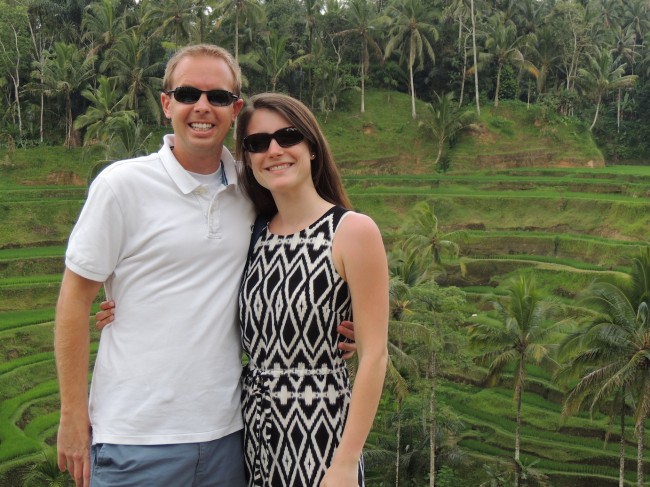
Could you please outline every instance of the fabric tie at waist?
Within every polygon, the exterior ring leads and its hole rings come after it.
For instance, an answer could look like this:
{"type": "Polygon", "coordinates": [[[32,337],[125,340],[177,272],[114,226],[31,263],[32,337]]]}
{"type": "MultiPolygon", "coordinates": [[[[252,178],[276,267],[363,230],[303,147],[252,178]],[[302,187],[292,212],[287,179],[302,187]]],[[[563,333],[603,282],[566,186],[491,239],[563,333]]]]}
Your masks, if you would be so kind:
{"type": "Polygon", "coordinates": [[[346,367],[309,369],[302,368],[286,369],[260,369],[249,363],[244,367],[243,378],[243,383],[248,412],[246,418],[254,424],[253,431],[248,430],[245,434],[254,435],[257,439],[255,452],[249,452],[254,458],[251,468],[251,474],[254,485],[264,485],[264,479],[268,480],[268,475],[263,466],[268,464],[268,459],[262,457],[263,453],[272,449],[269,447],[271,440],[270,430],[271,424],[268,417],[274,402],[284,407],[291,401],[299,400],[309,407],[315,401],[324,400],[333,406],[342,395],[346,395],[348,389],[340,386],[348,384],[348,373],[346,367]],[[328,380],[324,390],[315,390],[311,385],[295,390],[290,390],[284,382],[278,387],[277,383],[281,378],[286,378],[292,381],[300,381],[301,377],[314,379],[324,383],[328,375],[335,380],[328,380]]]}

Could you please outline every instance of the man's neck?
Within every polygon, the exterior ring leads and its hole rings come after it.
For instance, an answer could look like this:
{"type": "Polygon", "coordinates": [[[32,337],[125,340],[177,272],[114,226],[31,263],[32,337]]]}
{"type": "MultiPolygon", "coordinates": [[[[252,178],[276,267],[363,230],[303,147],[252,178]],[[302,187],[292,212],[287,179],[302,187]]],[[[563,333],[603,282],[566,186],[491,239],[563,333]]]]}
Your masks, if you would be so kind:
{"type": "Polygon", "coordinates": [[[217,148],[209,154],[201,153],[189,153],[173,148],[172,150],[176,159],[183,168],[188,171],[199,174],[211,174],[217,171],[221,165],[222,145],[217,148]]]}

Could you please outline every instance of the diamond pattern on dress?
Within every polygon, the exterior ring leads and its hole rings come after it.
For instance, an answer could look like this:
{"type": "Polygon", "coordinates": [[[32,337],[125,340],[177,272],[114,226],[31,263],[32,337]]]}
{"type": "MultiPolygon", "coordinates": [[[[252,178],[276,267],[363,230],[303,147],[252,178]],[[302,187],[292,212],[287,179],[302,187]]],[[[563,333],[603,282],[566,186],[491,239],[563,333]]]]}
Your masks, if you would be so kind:
{"type": "MultiPolygon", "coordinates": [[[[342,434],[350,402],[350,389],[348,373],[337,344],[342,338],[335,330],[340,321],[351,319],[351,299],[347,285],[336,271],[332,260],[332,242],[337,226],[347,210],[335,206],[302,232],[286,236],[272,235],[266,228],[257,242],[243,279],[239,298],[243,348],[250,359],[243,376],[242,404],[245,426],[245,455],[250,487],[306,487],[318,485],[331,461],[342,434]]],[[[361,461],[359,485],[363,485],[361,461]]]]}

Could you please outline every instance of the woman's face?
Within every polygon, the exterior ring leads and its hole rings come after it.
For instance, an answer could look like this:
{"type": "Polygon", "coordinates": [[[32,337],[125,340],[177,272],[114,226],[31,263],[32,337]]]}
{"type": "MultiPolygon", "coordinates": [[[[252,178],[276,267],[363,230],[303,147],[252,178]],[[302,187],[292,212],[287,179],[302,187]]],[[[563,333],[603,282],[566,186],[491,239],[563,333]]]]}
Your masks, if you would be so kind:
{"type": "MultiPolygon", "coordinates": [[[[275,137],[271,137],[268,148],[259,152],[247,152],[249,164],[258,183],[275,194],[290,191],[299,190],[302,185],[307,184],[313,186],[311,175],[311,164],[312,156],[309,145],[304,138],[298,143],[294,143],[297,138],[295,132],[283,137],[283,131],[276,135],[280,140],[279,144],[275,137]]],[[[278,113],[267,109],[258,109],[253,114],[247,127],[246,136],[254,134],[274,134],[281,129],[292,128],[291,123],[278,113]]]]}

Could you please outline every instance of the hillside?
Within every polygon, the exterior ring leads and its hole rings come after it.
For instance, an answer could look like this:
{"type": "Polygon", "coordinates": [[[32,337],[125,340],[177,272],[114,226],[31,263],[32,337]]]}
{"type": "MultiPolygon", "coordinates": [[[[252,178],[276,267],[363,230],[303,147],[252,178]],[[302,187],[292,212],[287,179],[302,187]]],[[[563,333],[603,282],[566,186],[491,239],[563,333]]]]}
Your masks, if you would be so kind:
{"type": "MultiPolygon", "coordinates": [[[[489,307],[487,303],[503,294],[504,283],[517,272],[533,274],[544,291],[567,303],[595,277],[608,276],[615,279],[628,269],[630,259],[647,240],[647,229],[650,225],[650,167],[607,167],[583,125],[571,120],[548,121],[522,104],[503,103],[498,111],[483,106],[481,120],[459,139],[450,153],[451,169],[447,174],[437,173],[432,165],[435,145],[422,137],[410,114],[410,100],[405,94],[382,92],[368,92],[365,114],[358,113],[357,94],[352,94],[346,111],[331,113],[323,126],[340,166],[354,206],[376,218],[389,245],[411,207],[422,199],[432,202],[444,233],[454,235],[461,247],[461,258],[449,262],[445,283],[461,286],[478,314],[489,307]]],[[[23,465],[39,460],[42,447],[55,443],[58,399],[52,347],[53,309],[58,290],[65,242],[86,195],[86,182],[100,156],[96,151],[66,150],[57,146],[0,152],[0,358],[0,480],[5,474],[4,485],[15,486],[23,465]]],[[[554,485],[615,486],[618,470],[616,437],[603,447],[608,420],[598,415],[591,421],[586,413],[562,422],[560,418],[562,392],[544,370],[532,370],[525,398],[522,451],[526,459],[539,458],[538,468],[550,475],[554,485]]],[[[439,387],[440,401],[458,413],[465,425],[458,442],[471,459],[477,476],[482,472],[481,461],[510,454],[514,433],[512,393],[507,380],[498,388],[481,388],[478,368],[467,378],[450,373],[439,387]]],[[[629,485],[634,481],[635,440],[628,417],[627,452],[629,485]]],[[[417,112],[424,116],[426,107],[419,103],[417,112]]]]}

